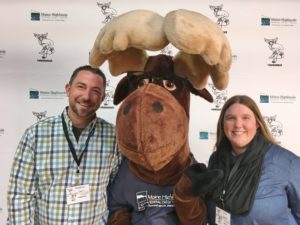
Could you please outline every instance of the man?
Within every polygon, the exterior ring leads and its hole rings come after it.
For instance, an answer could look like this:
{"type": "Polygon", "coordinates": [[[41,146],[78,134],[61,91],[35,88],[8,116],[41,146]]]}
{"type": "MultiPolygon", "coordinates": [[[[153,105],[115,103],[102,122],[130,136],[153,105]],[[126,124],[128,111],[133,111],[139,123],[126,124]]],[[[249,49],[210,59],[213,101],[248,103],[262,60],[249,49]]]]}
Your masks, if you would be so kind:
{"type": "Polygon", "coordinates": [[[105,225],[107,218],[107,197],[106,190],[109,183],[116,173],[121,161],[121,155],[118,150],[115,139],[115,131],[113,125],[96,116],[96,112],[104,99],[105,95],[106,78],[102,72],[89,66],[81,66],[74,71],[69,82],[65,87],[66,92],[69,99],[69,106],[65,108],[61,115],[50,117],[33,125],[26,130],[17,148],[9,181],[8,196],[8,211],[10,224],[31,224],[34,220],[34,224],[69,225],[105,225]]]}

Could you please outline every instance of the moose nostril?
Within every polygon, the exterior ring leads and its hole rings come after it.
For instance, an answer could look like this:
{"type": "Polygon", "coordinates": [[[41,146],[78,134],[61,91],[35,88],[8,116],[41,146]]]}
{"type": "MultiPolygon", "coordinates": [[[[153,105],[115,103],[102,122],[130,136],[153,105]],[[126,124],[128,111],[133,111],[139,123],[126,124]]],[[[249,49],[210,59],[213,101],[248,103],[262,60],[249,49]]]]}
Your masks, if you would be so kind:
{"type": "Polygon", "coordinates": [[[157,102],[157,101],[153,103],[152,106],[153,110],[158,113],[162,112],[163,111],[163,107],[160,102],[157,102]]]}
{"type": "Polygon", "coordinates": [[[130,112],[131,107],[131,103],[128,103],[124,108],[123,113],[124,115],[128,114],[129,110],[130,112]]]}

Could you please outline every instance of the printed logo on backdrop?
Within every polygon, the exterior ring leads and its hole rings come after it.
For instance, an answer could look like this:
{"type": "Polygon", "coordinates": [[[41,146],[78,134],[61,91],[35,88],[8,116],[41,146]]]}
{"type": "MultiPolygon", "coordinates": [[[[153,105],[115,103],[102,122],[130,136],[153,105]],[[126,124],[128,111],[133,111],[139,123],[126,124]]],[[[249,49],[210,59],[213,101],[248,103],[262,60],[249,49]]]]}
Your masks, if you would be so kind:
{"type": "Polygon", "coordinates": [[[148,191],[141,191],[136,193],[136,197],[138,209],[138,211],[142,211],[150,207],[174,207],[173,199],[173,195],[171,194],[148,194],[148,191]]]}
{"type": "Polygon", "coordinates": [[[35,117],[36,117],[37,121],[37,122],[42,120],[42,119],[46,118],[47,111],[40,112],[36,112],[34,111],[32,112],[35,117]]]}
{"type": "Polygon", "coordinates": [[[223,105],[226,101],[228,97],[228,95],[227,90],[218,90],[213,84],[209,83],[208,86],[210,89],[213,95],[214,102],[213,103],[214,105],[212,109],[210,110],[217,111],[221,110],[221,109],[223,105]]]}
{"type": "Polygon", "coordinates": [[[283,126],[281,122],[276,120],[277,115],[275,114],[276,115],[268,116],[263,116],[264,119],[267,124],[270,131],[274,137],[279,137],[283,135],[283,126]]]}
{"type": "Polygon", "coordinates": [[[278,37],[272,39],[264,38],[264,41],[267,43],[269,50],[270,48],[271,54],[269,57],[269,59],[271,59],[272,64],[268,64],[268,66],[282,66],[282,64],[277,62],[284,58],[284,48],[282,44],[278,43],[278,37]]]}
{"type": "Polygon", "coordinates": [[[167,46],[160,51],[160,53],[165,55],[172,56],[173,54],[173,48],[171,44],[168,44],[167,46]]]}
{"type": "Polygon", "coordinates": [[[48,33],[39,34],[37,33],[33,33],[34,37],[37,39],[38,43],[40,46],[41,47],[39,52],[37,53],[41,55],[41,59],[37,59],[37,61],[42,62],[52,62],[52,59],[49,59],[48,56],[54,54],[55,51],[54,46],[54,41],[48,38],[48,33]]]}
{"type": "Polygon", "coordinates": [[[275,95],[261,94],[260,97],[260,103],[284,103],[282,104],[289,103],[295,103],[296,99],[296,96],[290,95],[275,95]]]}
{"type": "MultiPolygon", "coordinates": [[[[212,11],[213,9],[213,13],[217,20],[216,22],[222,29],[230,24],[229,15],[229,13],[227,11],[223,10],[223,4],[219,5],[209,5],[209,7],[212,11]]],[[[224,33],[226,33],[228,32],[223,30],[224,33]]]]}
{"type": "Polygon", "coordinates": [[[216,132],[213,132],[204,130],[200,130],[199,133],[199,139],[202,140],[216,140],[216,132]]]}
{"type": "Polygon", "coordinates": [[[4,135],[5,131],[4,128],[0,128],[0,137],[4,135]]]}
{"type": "Polygon", "coordinates": [[[232,57],[232,61],[237,61],[237,57],[238,58],[236,54],[233,54],[232,57]]]}
{"type": "Polygon", "coordinates": [[[295,18],[272,18],[265,16],[264,15],[261,19],[261,26],[295,26],[297,23],[297,19],[295,18]]]}
{"type": "Polygon", "coordinates": [[[0,59],[4,58],[6,54],[6,50],[2,49],[0,49],[0,59]]]}
{"type": "Polygon", "coordinates": [[[114,87],[109,83],[112,81],[108,80],[107,79],[106,86],[105,98],[102,103],[101,108],[105,108],[112,109],[114,108],[113,101],[115,89],[115,87],[114,87]]]}
{"type": "Polygon", "coordinates": [[[66,13],[53,13],[46,12],[48,13],[43,12],[39,12],[34,10],[31,10],[31,21],[66,21],[67,17],[68,19],[68,14],[66,13]]]}
{"type": "Polygon", "coordinates": [[[59,91],[39,91],[35,89],[30,89],[29,92],[29,98],[32,99],[62,99],[66,98],[66,93],[64,90],[63,92],[59,91]]]}
{"type": "Polygon", "coordinates": [[[117,11],[113,8],[111,6],[111,2],[97,2],[97,6],[100,8],[101,12],[101,13],[104,17],[104,21],[103,19],[102,23],[106,23],[105,24],[109,22],[114,18],[117,16],[117,11]]]}

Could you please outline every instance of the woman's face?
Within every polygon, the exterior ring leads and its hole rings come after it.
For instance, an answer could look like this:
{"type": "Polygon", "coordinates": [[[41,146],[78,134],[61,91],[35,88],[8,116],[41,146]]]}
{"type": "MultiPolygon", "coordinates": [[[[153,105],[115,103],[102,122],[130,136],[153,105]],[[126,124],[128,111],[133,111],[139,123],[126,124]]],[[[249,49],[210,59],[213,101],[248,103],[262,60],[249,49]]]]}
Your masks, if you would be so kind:
{"type": "Polygon", "coordinates": [[[244,152],[249,144],[256,134],[258,126],[254,113],[246,106],[242,104],[238,103],[234,103],[227,109],[225,113],[223,122],[224,128],[224,132],[226,136],[231,143],[233,150],[235,154],[240,154],[244,152]]]}

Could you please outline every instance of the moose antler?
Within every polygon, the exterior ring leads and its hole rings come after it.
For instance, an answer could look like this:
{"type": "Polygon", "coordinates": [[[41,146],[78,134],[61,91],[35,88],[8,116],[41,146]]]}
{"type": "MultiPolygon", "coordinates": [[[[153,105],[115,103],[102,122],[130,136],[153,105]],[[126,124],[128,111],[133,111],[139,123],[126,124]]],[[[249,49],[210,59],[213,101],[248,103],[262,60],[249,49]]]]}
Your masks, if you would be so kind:
{"type": "Polygon", "coordinates": [[[180,50],[174,59],[175,71],[178,76],[183,76],[192,82],[195,88],[199,89],[203,89],[207,82],[208,76],[211,75],[212,80],[216,88],[223,89],[228,85],[228,72],[230,68],[232,58],[231,55],[231,49],[228,41],[222,30],[217,25],[204,15],[196,12],[181,9],[170,12],[167,14],[164,20],[163,28],[168,40],[177,48],[180,50]]]}
{"type": "Polygon", "coordinates": [[[163,17],[156,13],[146,10],[134,10],[115,18],[104,26],[99,33],[90,54],[90,64],[94,67],[98,67],[108,60],[111,74],[116,75],[129,71],[129,70],[142,71],[147,60],[147,55],[145,50],[157,51],[162,49],[169,43],[162,29],[163,17]]]}
{"type": "Polygon", "coordinates": [[[175,73],[189,80],[195,88],[200,90],[204,88],[210,75],[216,88],[223,89],[228,85],[228,73],[231,63],[231,51],[229,43],[226,37],[218,26],[202,14],[196,12],[180,9],[168,13],[165,18],[154,12],[146,10],[135,10],[121,15],[115,18],[103,27],[98,35],[90,54],[90,64],[95,67],[98,67],[108,60],[111,74],[116,75],[129,71],[142,71],[147,60],[146,50],[150,50],[155,51],[163,49],[170,41],[180,51],[174,56],[175,73]]]}

